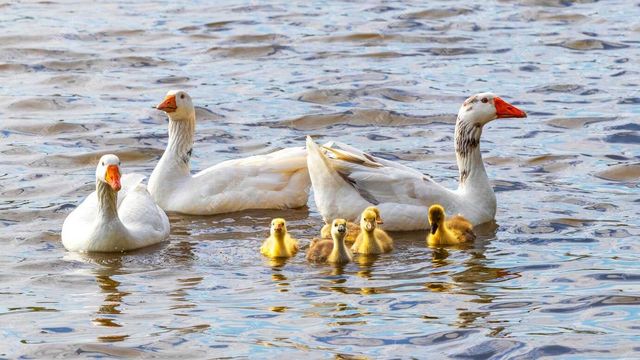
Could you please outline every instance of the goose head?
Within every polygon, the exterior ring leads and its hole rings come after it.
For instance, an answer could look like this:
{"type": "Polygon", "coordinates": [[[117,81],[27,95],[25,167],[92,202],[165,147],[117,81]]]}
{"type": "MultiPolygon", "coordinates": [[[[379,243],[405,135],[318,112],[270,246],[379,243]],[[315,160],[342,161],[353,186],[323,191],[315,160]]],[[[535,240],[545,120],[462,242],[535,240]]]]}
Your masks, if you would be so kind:
{"type": "Polygon", "coordinates": [[[121,162],[117,156],[112,154],[108,154],[101,157],[97,166],[96,171],[96,178],[97,180],[107,184],[115,191],[119,191],[121,188],[120,176],[121,178],[120,170],[120,166],[121,162]]]}
{"type": "Polygon", "coordinates": [[[332,223],[331,229],[331,233],[334,238],[338,240],[343,240],[346,235],[347,231],[347,221],[344,219],[335,219],[332,223]]]}
{"type": "Polygon", "coordinates": [[[166,95],[163,101],[155,107],[157,109],[163,111],[168,115],[171,120],[176,120],[187,119],[195,116],[195,109],[191,98],[187,92],[183,90],[170,90],[166,95]]]}
{"type": "Polygon", "coordinates": [[[438,204],[434,204],[429,208],[428,213],[428,218],[430,225],[430,230],[431,234],[435,234],[438,228],[442,227],[446,217],[444,208],[438,204]]]}
{"type": "Polygon", "coordinates": [[[470,122],[477,126],[482,126],[489,122],[499,118],[523,118],[527,117],[526,113],[492,93],[487,92],[474,95],[465,100],[458,113],[458,121],[470,122]]]}
{"type": "Polygon", "coordinates": [[[273,236],[281,237],[285,235],[287,233],[286,224],[285,220],[281,218],[276,218],[272,220],[270,228],[270,234],[273,236]]]}
{"type": "MultiPolygon", "coordinates": [[[[525,112],[508,103],[493,93],[479,93],[468,98],[461,107],[458,114],[455,133],[455,147],[458,158],[466,158],[476,149],[478,149],[483,127],[485,124],[498,118],[523,118],[527,116],[525,112]]],[[[461,183],[469,174],[469,169],[464,169],[461,165],[461,183]]]]}
{"type": "Polygon", "coordinates": [[[362,212],[360,224],[361,225],[361,229],[365,231],[370,232],[374,231],[377,225],[380,220],[379,210],[374,207],[369,207],[362,212]]]}

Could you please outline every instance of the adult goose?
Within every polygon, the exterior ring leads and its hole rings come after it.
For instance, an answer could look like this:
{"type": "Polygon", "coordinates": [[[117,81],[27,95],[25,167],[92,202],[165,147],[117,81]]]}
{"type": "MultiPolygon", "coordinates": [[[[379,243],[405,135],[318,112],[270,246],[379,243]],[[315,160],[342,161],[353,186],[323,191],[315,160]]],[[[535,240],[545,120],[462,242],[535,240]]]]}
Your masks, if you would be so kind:
{"type": "Polygon", "coordinates": [[[92,193],[75,209],[68,215],[63,224],[61,235],[63,245],[68,251],[85,252],[118,252],[136,249],[161,242],[168,238],[170,227],[168,219],[163,210],[158,207],[142,182],[144,176],[136,174],[125,175],[121,179],[120,170],[120,159],[114,155],[104,155],[99,161],[96,170],[96,191],[92,193]]]}
{"type": "Polygon", "coordinates": [[[484,168],[480,148],[480,139],[484,125],[497,118],[525,118],[526,113],[491,93],[481,93],[469,97],[462,105],[458,113],[454,141],[459,174],[459,185],[457,190],[447,189],[421,173],[401,164],[376,157],[342,143],[330,143],[321,148],[308,136],[307,141],[308,167],[314,191],[315,202],[326,223],[335,218],[344,218],[355,221],[363,208],[374,205],[378,207],[384,220],[385,230],[396,231],[428,229],[428,208],[437,202],[453,213],[460,213],[474,225],[481,224],[493,220],[496,212],[496,198],[484,168]]]}
{"type": "Polygon", "coordinates": [[[276,209],[301,207],[307,203],[310,184],[306,160],[306,150],[302,147],[288,148],[268,154],[221,162],[194,175],[191,174],[190,161],[194,139],[196,118],[195,109],[190,96],[185,91],[174,90],[168,92],[164,100],[156,108],[165,112],[169,118],[169,137],[166,150],[149,178],[149,190],[158,204],[165,210],[189,214],[206,215],[239,211],[247,209],[276,209]]]}

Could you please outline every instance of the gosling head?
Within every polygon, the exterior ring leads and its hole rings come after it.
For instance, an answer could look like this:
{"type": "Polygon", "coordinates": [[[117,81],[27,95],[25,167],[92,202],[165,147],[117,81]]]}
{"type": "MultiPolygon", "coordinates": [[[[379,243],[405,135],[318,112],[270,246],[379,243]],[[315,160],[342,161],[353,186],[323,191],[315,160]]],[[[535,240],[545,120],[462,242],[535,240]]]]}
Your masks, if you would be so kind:
{"type": "Polygon", "coordinates": [[[471,123],[480,127],[493,120],[500,118],[523,118],[527,117],[525,112],[503,100],[493,93],[487,92],[474,95],[465,100],[458,113],[458,121],[463,121],[471,123]]]}
{"type": "Polygon", "coordinates": [[[156,109],[163,111],[168,114],[169,118],[172,120],[176,120],[187,119],[195,115],[195,110],[191,98],[187,92],[183,90],[170,90],[167,94],[162,102],[156,106],[156,109]]]}
{"type": "Polygon", "coordinates": [[[344,219],[335,219],[332,223],[331,229],[331,233],[334,238],[339,240],[343,240],[346,235],[347,231],[347,221],[344,219]]]}
{"type": "Polygon", "coordinates": [[[381,219],[380,210],[375,206],[370,206],[366,208],[365,211],[371,211],[375,212],[376,216],[376,224],[383,224],[383,220],[381,219]]]}
{"type": "Polygon", "coordinates": [[[428,211],[428,218],[430,225],[431,230],[431,234],[435,234],[439,227],[443,226],[444,221],[446,217],[444,209],[441,205],[435,204],[430,207],[428,211]]]}
{"type": "Polygon", "coordinates": [[[374,231],[379,221],[381,221],[378,209],[374,207],[370,207],[366,209],[362,212],[360,224],[363,231],[371,232],[374,231]]]}
{"type": "Polygon", "coordinates": [[[120,171],[120,166],[121,162],[117,156],[112,154],[108,154],[101,157],[97,166],[96,171],[96,178],[97,180],[107,184],[115,191],[119,191],[121,188],[121,184],[120,180],[121,176],[120,171]]]}
{"type": "Polygon", "coordinates": [[[281,218],[276,218],[272,220],[270,230],[270,234],[273,236],[279,237],[283,236],[287,233],[286,224],[285,220],[281,218]]]}

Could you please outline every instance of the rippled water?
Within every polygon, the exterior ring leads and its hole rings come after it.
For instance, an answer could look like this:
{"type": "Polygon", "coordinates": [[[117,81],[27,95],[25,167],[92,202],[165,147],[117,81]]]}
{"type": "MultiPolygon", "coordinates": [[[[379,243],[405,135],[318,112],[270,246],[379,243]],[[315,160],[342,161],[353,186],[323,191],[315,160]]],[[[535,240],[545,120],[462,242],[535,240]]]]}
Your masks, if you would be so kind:
{"type": "Polygon", "coordinates": [[[419,358],[430,357],[526,359],[558,354],[568,358],[640,358],[639,196],[640,152],[639,5],[622,0],[605,1],[538,0],[470,2],[440,0],[422,4],[392,1],[366,5],[355,2],[252,2],[211,5],[206,2],[0,2],[0,179],[0,357],[216,357],[325,357],[419,358]],[[281,267],[270,263],[257,252],[272,217],[286,216],[291,232],[305,244],[319,229],[321,221],[311,198],[309,208],[286,211],[256,211],[209,217],[171,215],[172,233],[169,243],[125,255],[79,255],[65,252],[58,237],[63,219],[92,189],[95,163],[102,153],[117,153],[124,162],[124,171],[150,173],[166,144],[166,117],[152,108],[170,88],[187,88],[199,106],[194,168],[201,169],[214,162],[304,143],[305,134],[337,139],[416,168],[455,188],[457,173],[452,143],[454,115],[465,96],[490,89],[530,113],[526,120],[498,120],[486,127],[482,143],[487,170],[498,194],[497,226],[479,229],[480,237],[469,249],[426,249],[423,233],[396,234],[397,251],[338,269],[307,264],[301,254],[281,267]]]}

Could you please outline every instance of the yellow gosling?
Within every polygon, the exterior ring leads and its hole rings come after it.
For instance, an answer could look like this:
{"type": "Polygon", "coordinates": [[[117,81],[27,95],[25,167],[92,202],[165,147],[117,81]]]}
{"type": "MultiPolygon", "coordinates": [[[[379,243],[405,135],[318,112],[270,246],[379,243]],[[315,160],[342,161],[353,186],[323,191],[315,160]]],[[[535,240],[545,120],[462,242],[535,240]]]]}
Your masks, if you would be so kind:
{"type": "Polygon", "coordinates": [[[298,250],[298,245],[296,240],[291,237],[287,232],[285,219],[280,218],[276,218],[272,220],[270,230],[270,236],[264,242],[260,250],[262,254],[270,258],[288,258],[294,256],[298,250]]]}
{"type": "MultiPolygon", "coordinates": [[[[356,240],[360,232],[360,224],[352,222],[347,222],[347,233],[345,237],[345,243],[354,243],[356,240]]],[[[326,239],[331,239],[332,235],[331,234],[331,224],[325,224],[321,230],[321,238],[326,239]]],[[[381,219],[380,212],[378,208],[374,206],[370,206],[365,210],[370,210],[374,211],[377,215],[376,221],[378,225],[383,223],[381,219]]]]}
{"type": "Polygon", "coordinates": [[[340,264],[345,264],[353,260],[351,252],[345,245],[345,238],[347,234],[347,229],[348,225],[346,220],[342,219],[336,219],[332,222],[331,229],[331,233],[332,239],[313,239],[312,241],[306,257],[308,261],[317,262],[326,262],[340,264]]]}
{"type": "Polygon", "coordinates": [[[457,215],[447,219],[444,209],[441,205],[435,204],[430,207],[428,213],[428,219],[431,227],[430,232],[427,237],[428,246],[455,245],[473,241],[476,237],[474,233],[472,224],[461,215],[457,215]]]}
{"type": "Polygon", "coordinates": [[[388,252],[393,250],[393,240],[388,234],[381,229],[377,229],[377,224],[382,222],[377,207],[374,211],[371,206],[370,208],[365,209],[361,216],[360,225],[361,231],[351,249],[354,253],[365,254],[379,254],[388,252]]]}
{"type": "MultiPolygon", "coordinates": [[[[346,234],[343,240],[347,243],[354,243],[357,237],[360,232],[360,228],[359,224],[351,222],[346,222],[346,234]]],[[[325,224],[321,230],[321,238],[327,240],[333,238],[331,233],[332,229],[332,224],[325,224]]]]}

